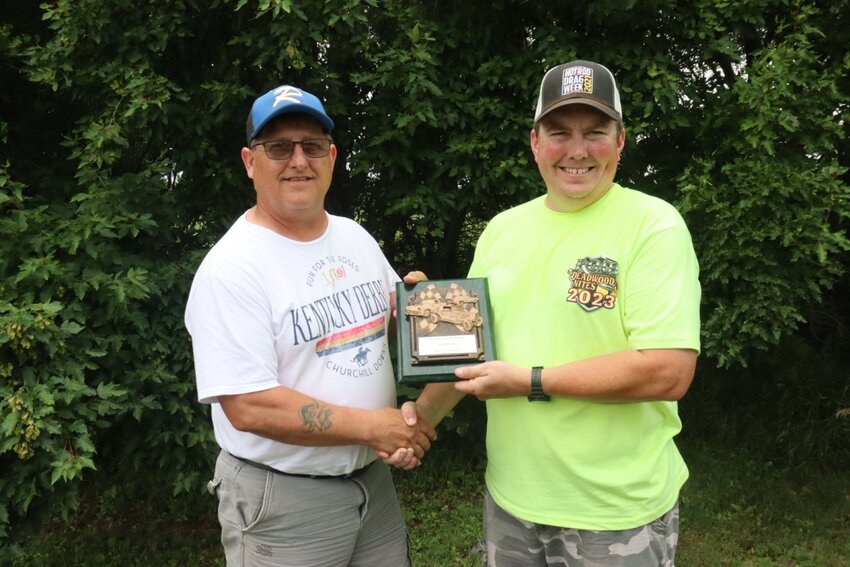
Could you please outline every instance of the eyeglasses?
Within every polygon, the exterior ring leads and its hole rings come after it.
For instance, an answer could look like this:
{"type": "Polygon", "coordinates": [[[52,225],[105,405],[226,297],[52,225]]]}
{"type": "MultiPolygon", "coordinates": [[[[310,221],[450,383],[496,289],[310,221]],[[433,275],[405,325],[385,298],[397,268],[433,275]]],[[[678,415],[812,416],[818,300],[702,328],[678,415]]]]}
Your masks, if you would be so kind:
{"type": "Polygon", "coordinates": [[[251,146],[252,150],[259,146],[263,146],[267,157],[273,160],[286,160],[291,158],[294,152],[296,145],[300,145],[307,158],[319,158],[328,156],[332,140],[325,138],[314,138],[297,141],[281,139],[259,142],[251,146]]]}

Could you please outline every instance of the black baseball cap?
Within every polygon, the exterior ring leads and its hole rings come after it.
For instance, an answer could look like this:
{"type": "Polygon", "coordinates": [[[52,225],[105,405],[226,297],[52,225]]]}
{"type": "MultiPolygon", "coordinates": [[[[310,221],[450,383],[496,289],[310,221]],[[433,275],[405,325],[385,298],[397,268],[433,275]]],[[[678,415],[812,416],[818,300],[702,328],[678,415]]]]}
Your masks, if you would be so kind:
{"type": "Polygon", "coordinates": [[[535,124],[549,112],[570,104],[584,104],[597,109],[622,124],[622,108],[615,78],[609,69],[597,63],[584,60],[576,60],[550,68],[542,79],[534,120],[535,124]]]}

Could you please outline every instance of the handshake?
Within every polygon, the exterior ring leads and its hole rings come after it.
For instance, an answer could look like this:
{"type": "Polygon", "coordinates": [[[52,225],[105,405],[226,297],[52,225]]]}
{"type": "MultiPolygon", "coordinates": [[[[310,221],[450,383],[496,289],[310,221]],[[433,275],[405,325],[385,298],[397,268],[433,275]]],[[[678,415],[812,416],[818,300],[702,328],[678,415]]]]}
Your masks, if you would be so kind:
{"type": "Polygon", "coordinates": [[[378,456],[387,464],[405,470],[411,470],[419,466],[425,454],[431,448],[431,442],[436,439],[436,431],[430,420],[423,415],[420,407],[414,401],[408,401],[403,404],[400,409],[386,408],[376,411],[375,437],[372,446],[378,456]]]}

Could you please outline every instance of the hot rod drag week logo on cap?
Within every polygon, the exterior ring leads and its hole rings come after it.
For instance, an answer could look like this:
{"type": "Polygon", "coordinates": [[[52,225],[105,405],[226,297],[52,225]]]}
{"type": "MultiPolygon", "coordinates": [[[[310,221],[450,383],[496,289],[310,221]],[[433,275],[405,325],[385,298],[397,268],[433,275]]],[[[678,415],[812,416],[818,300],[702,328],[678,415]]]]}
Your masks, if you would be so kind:
{"type": "Polygon", "coordinates": [[[583,66],[575,66],[569,67],[563,70],[562,80],[561,95],[579,92],[589,93],[593,93],[593,69],[583,66]]]}

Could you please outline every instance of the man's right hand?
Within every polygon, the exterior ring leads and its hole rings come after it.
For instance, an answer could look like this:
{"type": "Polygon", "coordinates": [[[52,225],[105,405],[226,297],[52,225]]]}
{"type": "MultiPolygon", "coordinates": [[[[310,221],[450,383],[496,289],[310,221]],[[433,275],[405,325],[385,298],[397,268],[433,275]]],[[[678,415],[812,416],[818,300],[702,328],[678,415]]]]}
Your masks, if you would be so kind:
{"type": "MultiPolygon", "coordinates": [[[[416,403],[409,401],[403,404],[400,410],[392,410],[400,416],[407,429],[408,445],[397,445],[396,449],[392,451],[375,446],[376,453],[386,464],[407,470],[410,470],[419,466],[425,453],[430,447],[432,441],[436,439],[436,433],[434,428],[427,419],[418,413],[416,403]]],[[[396,432],[387,430],[389,436],[394,436],[396,432]]]]}

